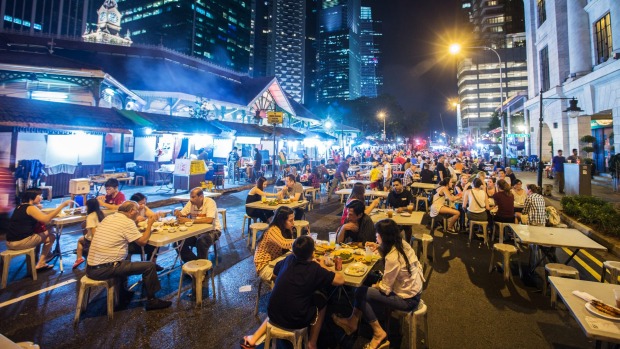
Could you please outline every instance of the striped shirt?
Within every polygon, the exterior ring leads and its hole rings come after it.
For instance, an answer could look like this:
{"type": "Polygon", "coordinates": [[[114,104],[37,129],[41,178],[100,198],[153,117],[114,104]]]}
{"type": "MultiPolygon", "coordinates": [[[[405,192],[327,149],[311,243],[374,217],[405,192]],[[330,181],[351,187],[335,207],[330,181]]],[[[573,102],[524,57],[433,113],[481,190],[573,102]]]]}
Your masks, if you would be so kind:
{"type": "Polygon", "coordinates": [[[276,226],[271,226],[265,233],[257,248],[255,252],[254,261],[257,273],[260,273],[261,270],[273,260],[279,257],[283,254],[283,249],[291,249],[294,239],[287,239],[282,236],[280,229],[276,226]]]}
{"type": "Polygon", "coordinates": [[[128,244],[142,237],[142,233],[138,229],[134,221],[129,218],[122,213],[116,213],[105,218],[98,226],[96,232],[93,237],[87,261],[89,266],[94,266],[102,264],[115,262],[124,260],[127,256],[128,250],[128,244]]]}
{"type": "Polygon", "coordinates": [[[191,201],[187,202],[187,203],[181,211],[182,216],[186,216],[191,215],[191,219],[202,218],[212,218],[213,220],[212,225],[213,223],[214,230],[221,231],[221,226],[218,217],[217,207],[215,202],[212,198],[204,197],[203,203],[200,208],[194,205],[193,205],[191,201]]]}

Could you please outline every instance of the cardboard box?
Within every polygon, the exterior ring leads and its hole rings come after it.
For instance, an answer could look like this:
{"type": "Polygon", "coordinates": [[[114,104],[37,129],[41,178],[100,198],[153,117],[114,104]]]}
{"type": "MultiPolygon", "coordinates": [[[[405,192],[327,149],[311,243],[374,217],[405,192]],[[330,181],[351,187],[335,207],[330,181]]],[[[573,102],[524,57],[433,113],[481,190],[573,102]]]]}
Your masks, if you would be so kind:
{"type": "Polygon", "coordinates": [[[69,188],[69,193],[72,194],[76,195],[83,194],[88,194],[90,191],[90,180],[87,178],[77,178],[75,179],[70,179],[69,188]]]}
{"type": "Polygon", "coordinates": [[[206,174],[206,166],[203,160],[178,159],[175,162],[174,174],[180,175],[201,174],[206,174]]]}

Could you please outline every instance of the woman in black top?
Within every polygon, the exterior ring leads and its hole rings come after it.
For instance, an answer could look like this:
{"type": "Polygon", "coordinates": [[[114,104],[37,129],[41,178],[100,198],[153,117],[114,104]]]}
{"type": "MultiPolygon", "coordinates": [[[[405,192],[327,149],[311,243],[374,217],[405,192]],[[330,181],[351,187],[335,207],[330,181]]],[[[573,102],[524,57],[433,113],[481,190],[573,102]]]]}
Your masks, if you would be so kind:
{"type": "MultiPolygon", "coordinates": [[[[246,199],[246,204],[254,202],[261,201],[262,196],[270,197],[277,197],[277,193],[269,193],[264,191],[264,184],[266,181],[265,177],[262,176],[257,179],[256,185],[250,190],[246,199]]],[[[266,210],[251,208],[246,207],[246,213],[251,217],[259,219],[263,222],[268,222],[269,218],[274,215],[271,210],[266,210]]]]}
{"type": "Polygon", "coordinates": [[[36,247],[42,243],[44,244],[41,252],[41,256],[36,266],[36,270],[45,270],[50,269],[54,266],[46,264],[46,257],[50,252],[56,237],[48,231],[46,226],[60,211],[71,203],[71,201],[66,201],[59,205],[56,209],[49,213],[43,213],[39,208],[41,200],[41,189],[36,188],[32,188],[25,191],[22,195],[22,204],[16,208],[9,222],[6,238],[7,242],[7,248],[11,250],[21,250],[36,247]]]}

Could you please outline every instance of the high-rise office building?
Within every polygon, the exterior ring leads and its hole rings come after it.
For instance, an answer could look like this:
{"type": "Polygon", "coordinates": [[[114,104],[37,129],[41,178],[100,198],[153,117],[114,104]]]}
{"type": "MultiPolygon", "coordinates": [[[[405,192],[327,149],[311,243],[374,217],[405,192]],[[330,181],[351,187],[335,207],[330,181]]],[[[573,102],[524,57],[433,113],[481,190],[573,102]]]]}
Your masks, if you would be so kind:
{"type": "Polygon", "coordinates": [[[31,35],[45,34],[51,36],[62,36],[81,37],[87,28],[88,19],[92,19],[91,22],[97,22],[94,17],[98,8],[105,2],[102,0],[0,0],[0,31],[4,30],[22,32],[31,35]]]}
{"type": "Polygon", "coordinates": [[[247,73],[250,66],[251,0],[118,0],[118,6],[123,15],[122,24],[123,30],[128,29],[134,44],[141,44],[160,45],[188,55],[204,59],[218,65],[238,72],[247,73]]]}
{"type": "Polygon", "coordinates": [[[333,101],[359,98],[361,94],[361,64],[360,41],[360,11],[361,7],[360,0],[324,0],[319,16],[319,65],[318,96],[319,102],[328,103],[333,101]]]}
{"type": "Polygon", "coordinates": [[[373,19],[371,7],[362,6],[360,13],[360,46],[361,68],[361,96],[368,97],[376,97],[380,93],[380,89],[383,83],[380,75],[378,75],[377,69],[379,62],[379,56],[380,52],[378,46],[377,38],[381,36],[381,34],[376,27],[379,23],[373,19]]]}
{"type": "Polygon", "coordinates": [[[527,65],[526,61],[523,4],[523,0],[462,0],[462,10],[466,13],[473,28],[474,40],[468,44],[477,48],[468,49],[458,62],[457,74],[461,121],[462,128],[458,132],[475,137],[487,131],[490,118],[500,107],[503,102],[520,93],[527,91],[527,65]],[[502,86],[500,95],[500,59],[501,61],[501,76],[502,86]],[[492,50],[484,49],[486,46],[498,52],[499,58],[492,50]]]}
{"type": "Polygon", "coordinates": [[[304,95],[304,104],[311,108],[316,105],[318,98],[318,75],[319,63],[318,65],[319,25],[318,18],[321,8],[321,0],[307,0],[306,5],[306,23],[305,50],[304,95]]]}

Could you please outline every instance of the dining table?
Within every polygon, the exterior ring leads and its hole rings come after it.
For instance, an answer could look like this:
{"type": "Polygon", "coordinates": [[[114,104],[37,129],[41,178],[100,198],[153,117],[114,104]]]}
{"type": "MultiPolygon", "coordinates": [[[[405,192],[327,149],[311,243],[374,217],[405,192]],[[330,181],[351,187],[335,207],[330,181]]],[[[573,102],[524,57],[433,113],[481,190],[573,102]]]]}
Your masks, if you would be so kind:
{"type": "Polygon", "coordinates": [[[381,220],[390,218],[390,219],[394,220],[397,225],[402,226],[407,226],[420,225],[425,212],[419,211],[414,211],[410,213],[406,211],[406,210],[400,213],[394,211],[391,219],[388,215],[387,210],[383,209],[374,209],[369,215],[373,222],[375,223],[381,220]]]}
{"type": "Polygon", "coordinates": [[[270,205],[268,201],[264,203],[262,201],[258,201],[250,203],[245,204],[246,208],[251,208],[258,209],[274,211],[283,206],[288,207],[292,209],[303,207],[309,203],[306,199],[301,201],[292,201],[286,202],[288,201],[279,202],[274,205],[270,205]]]}
{"type": "Polygon", "coordinates": [[[573,293],[574,291],[583,292],[607,304],[614,306],[616,305],[614,294],[614,290],[619,289],[619,285],[604,283],[550,276],[549,281],[551,285],[563,301],[570,313],[580,326],[587,338],[595,340],[595,348],[601,348],[603,342],[614,343],[620,343],[620,318],[602,315],[584,300],[573,293]]]}
{"type": "MultiPolygon", "coordinates": [[[[384,199],[388,197],[389,191],[367,190],[366,190],[364,195],[367,197],[377,197],[382,198],[384,199]]],[[[344,197],[350,195],[352,191],[352,189],[341,189],[337,191],[336,190],[335,194],[340,195],[340,202],[344,204],[344,197]]]]}
{"type": "Polygon", "coordinates": [[[161,276],[166,275],[175,270],[175,266],[185,239],[197,236],[210,231],[214,229],[213,224],[203,223],[194,223],[192,226],[188,227],[183,224],[178,225],[173,232],[160,228],[153,231],[147,243],[155,248],[151,256],[152,262],[156,256],[160,256],[175,251],[177,252],[173,263],[171,267],[167,268],[158,275],[161,276]],[[159,253],[160,248],[175,243],[177,243],[174,248],[159,253]],[[181,229],[186,231],[179,230],[181,229]]]}

